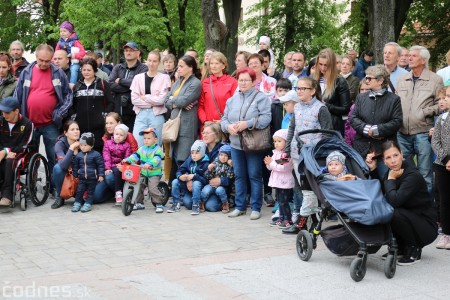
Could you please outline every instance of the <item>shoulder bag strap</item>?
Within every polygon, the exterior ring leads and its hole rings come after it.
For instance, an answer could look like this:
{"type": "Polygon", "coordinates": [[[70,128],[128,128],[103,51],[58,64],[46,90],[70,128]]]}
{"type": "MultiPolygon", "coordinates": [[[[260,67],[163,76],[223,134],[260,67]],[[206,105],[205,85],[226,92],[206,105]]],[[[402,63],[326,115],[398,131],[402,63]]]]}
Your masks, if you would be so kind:
{"type": "Polygon", "coordinates": [[[209,78],[209,82],[211,94],[215,105],[219,113],[219,115],[222,119],[223,115],[220,111],[218,104],[215,97],[212,84],[212,80],[210,76],[209,78]]]}
{"type": "MultiPolygon", "coordinates": [[[[255,99],[257,94],[261,92],[260,91],[256,91],[256,92],[253,96],[249,104],[245,110],[243,117],[244,120],[246,115],[246,114],[249,108],[255,99]]],[[[249,130],[253,130],[251,129],[255,128],[257,121],[256,121],[253,127],[253,128],[250,129],[249,127],[249,130]]],[[[257,117],[256,120],[258,119],[257,117]]]]}
{"type": "Polygon", "coordinates": [[[393,85],[391,80],[389,78],[389,82],[387,83],[389,83],[389,87],[391,88],[392,93],[395,93],[396,91],[393,85]]]}

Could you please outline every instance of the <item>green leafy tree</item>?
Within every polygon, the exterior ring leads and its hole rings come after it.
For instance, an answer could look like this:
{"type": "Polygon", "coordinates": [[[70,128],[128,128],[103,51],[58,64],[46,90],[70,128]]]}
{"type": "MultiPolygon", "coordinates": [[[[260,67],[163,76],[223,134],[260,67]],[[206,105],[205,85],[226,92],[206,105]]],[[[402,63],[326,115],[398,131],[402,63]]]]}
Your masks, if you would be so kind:
{"type": "Polygon", "coordinates": [[[256,44],[258,36],[265,35],[271,37],[271,47],[276,55],[277,59],[278,65],[282,65],[284,53],[293,50],[303,51],[309,59],[314,56],[322,49],[329,47],[340,53],[341,49],[341,38],[342,30],[339,25],[339,16],[344,10],[344,5],[337,4],[333,1],[327,0],[263,0],[251,7],[249,14],[254,16],[244,22],[242,31],[249,32],[256,30],[256,36],[251,37],[252,44],[256,44]],[[261,11],[267,12],[260,16],[261,11]]]}

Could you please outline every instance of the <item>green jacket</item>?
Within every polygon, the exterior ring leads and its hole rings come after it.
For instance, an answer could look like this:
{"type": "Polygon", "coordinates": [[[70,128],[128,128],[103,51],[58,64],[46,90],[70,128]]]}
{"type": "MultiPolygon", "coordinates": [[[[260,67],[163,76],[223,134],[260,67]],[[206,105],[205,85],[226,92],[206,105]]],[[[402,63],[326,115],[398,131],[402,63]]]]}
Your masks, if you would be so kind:
{"type": "Polygon", "coordinates": [[[9,74],[3,83],[3,84],[0,85],[0,101],[9,96],[12,96],[16,87],[17,83],[17,82],[13,76],[9,74]]]}

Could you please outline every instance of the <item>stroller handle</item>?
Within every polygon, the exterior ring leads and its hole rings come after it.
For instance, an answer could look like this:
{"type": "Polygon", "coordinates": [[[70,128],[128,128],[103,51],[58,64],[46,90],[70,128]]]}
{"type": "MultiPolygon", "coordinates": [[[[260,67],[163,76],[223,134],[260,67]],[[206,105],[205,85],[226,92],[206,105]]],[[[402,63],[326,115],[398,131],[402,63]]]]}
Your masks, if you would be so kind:
{"type": "Polygon", "coordinates": [[[338,137],[338,138],[342,140],[343,138],[340,132],[334,130],[318,129],[308,129],[310,130],[305,130],[298,133],[298,137],[299,136],[307,134],[312,134],[321,133],[325,134],[334,135],[338,137]]]}

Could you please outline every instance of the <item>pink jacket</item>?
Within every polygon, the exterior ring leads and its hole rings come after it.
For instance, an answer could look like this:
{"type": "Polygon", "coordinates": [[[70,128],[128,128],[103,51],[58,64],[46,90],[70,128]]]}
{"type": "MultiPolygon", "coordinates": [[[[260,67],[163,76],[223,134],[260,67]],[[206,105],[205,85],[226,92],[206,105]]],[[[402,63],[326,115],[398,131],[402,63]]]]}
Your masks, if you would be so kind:
{"type": "Polygon", "coordinates": [[[118,144],[114,141],[113,136],[108,140],[104,143],[103,152],[103,157],[105,165],[105,170],[111,170],[113,166],[119,163],[124,159],[128,157],[132,154],[131,147],[129,143],[125,141],[124,143],[118,144]]]}
{"type": "Polygon", "coordinates": [[[285,164],[278,164],[275,160],[280,159],[283,153],[283,151],[273,150],[272,161],[269,165],[266,165],[267,168],[272,171],[270,177],[268,185],[271,187],[285,189],[289,189],[293,188],[295,183],[294,178],[292,173],[293,169],[293,165],[292,160],[285,164]]]}
{"type": "Polygon", "coordinates": [[[152,108],[155,115],[159,115],[164,114],[167,110],[164,104],[164,99],[166,95],[169,91],[171,87],[171,81],[169,75],[158,72],[156,76],[153,78],[150,89],[151,94],[145,94],[145,79],[146,73],[142,73],[135,76],[133,79],[130,87],[132,104],[134,105],[133,109],[137,115],[141,109],[152,108]],[[139,98],[142,95],[144,95],[144,99],[139,98]]]}

